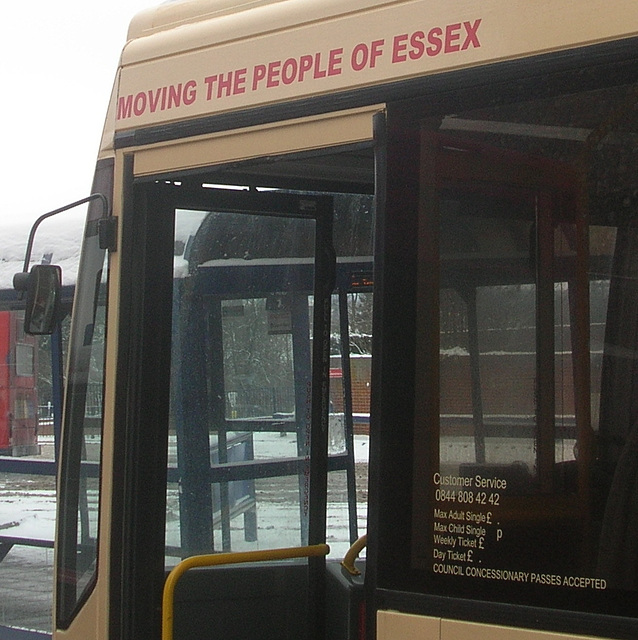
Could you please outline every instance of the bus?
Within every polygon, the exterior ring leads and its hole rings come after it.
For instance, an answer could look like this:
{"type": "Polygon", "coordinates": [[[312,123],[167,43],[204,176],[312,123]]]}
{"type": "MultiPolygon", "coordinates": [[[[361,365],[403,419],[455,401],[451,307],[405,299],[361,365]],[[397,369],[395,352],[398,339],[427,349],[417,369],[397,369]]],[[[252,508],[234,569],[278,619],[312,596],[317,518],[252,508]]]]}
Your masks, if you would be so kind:
{"type": "Polygon", "coordinates": [[[19,456],[33,455],[40,452],[37,441],[38,429],[38,397],[36,385],[37,356],[34,337],[25,334],[23,330],[23,318],[19,311],[0,311],[0,455],[19,456]]]}
{"type": "MultiPolygon", "coordinates": [[[[423,0],[176,0],[135,16],[119,64],[98,158],[74,300],[59,467],[53,638],[60,640],[140,640],[200,638],[507,640],[635,639],[638,635],[638,364],[638,4],[633,0],[435,2],[423,0]],[[356,383],[368,394],[369,406],[354,410],[351,357],[369,363],[369,377],[356,383]],[[355,435],[354,418],[366,426],[355,435]]],[[[33,301],[25,322],[35,334],[49,331],[59,273],[39,264],[25,284],[33,301]]]]}

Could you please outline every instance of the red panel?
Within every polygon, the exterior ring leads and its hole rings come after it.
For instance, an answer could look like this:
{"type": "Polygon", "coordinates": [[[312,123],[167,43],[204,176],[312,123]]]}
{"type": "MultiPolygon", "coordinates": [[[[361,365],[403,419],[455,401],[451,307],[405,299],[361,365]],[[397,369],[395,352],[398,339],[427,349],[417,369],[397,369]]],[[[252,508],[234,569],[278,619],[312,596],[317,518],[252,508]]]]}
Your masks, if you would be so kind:
{"type": "Polygon", "coordinates": [[[9,424],[10,436],[10,443],[16,455],[16,447],[25,452],[24,447],[37,444],[37,399],[36,382],[37,360],[37,345],[35,337],[24,334],[20,326],[23,320],[20,314],[11,313],[9,350],[11,362],[13,366],[9,367],[10,383],[10,420],[9,424]]]}
{"type": "Polygon", "coordinates": [[[10,408],[10,388],[11,334],[11,312],[5,311],[0,313],[0,449],[7,449],[10,445],[10,422],[9,418],[10,408]]]}

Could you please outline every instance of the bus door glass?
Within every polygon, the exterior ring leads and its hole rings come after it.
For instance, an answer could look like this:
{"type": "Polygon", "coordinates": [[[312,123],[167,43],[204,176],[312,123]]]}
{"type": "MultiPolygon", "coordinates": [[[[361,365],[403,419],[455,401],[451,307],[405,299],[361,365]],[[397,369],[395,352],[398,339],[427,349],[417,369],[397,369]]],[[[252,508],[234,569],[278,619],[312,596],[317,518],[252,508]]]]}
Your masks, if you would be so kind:
{"type": "Polygon", "coordinates": [[[203,190],[209,206],[192,206],[176,209],[172,365],[166,536],[167,564],[173,564],[183,557],[203,553],[298,546],[311,540],[311,427],[318,419],[312,395],[318,384],[327,386],[329,361],[312,350],[317,335],[328,335],[330,295],[334,284],[334,262],[330,227],[333,207],[330,198],[296,196],[269,192],[257,193],[203,190]],[[326,295],[327,315],[317,309],[316,287],[326,295]]]}

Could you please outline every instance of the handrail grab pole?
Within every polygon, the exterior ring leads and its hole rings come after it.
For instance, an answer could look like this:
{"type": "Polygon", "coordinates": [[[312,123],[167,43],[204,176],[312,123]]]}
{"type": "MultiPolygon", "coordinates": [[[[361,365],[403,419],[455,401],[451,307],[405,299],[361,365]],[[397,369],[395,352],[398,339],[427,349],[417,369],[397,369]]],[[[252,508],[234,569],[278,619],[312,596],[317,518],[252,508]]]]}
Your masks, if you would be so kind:
{"type": "Polygon", "coordinates": [[[240,552],[235,552],[216,554],[198,555],[187,558],[174,567],[169,574],[164,585],[162,608],[162,640],[173,640],[174,598],[175,589],[178,581],[187,571],[193,568],[266,561],[325,556],[329,553],[330,549],[327,544],[319,544],[310,546],[240,552]]]}

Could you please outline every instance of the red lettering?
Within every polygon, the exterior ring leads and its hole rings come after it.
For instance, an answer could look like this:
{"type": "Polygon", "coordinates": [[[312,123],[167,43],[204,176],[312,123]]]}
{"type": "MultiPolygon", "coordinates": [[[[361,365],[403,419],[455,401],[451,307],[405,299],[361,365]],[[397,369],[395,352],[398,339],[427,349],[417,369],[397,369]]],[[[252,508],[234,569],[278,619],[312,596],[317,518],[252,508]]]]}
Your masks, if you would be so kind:
{"type": "Polygon", "coordinates": [[[436,56],[441,52],[443,45],[442,39],[443,31],[440,27],[433,27],[428,33],[427,40],[430,45],[426,48],[426,52],[428,56],[436,56]]]}
{"type": "Polygon", "coordinates": [[[376,62],[377,58],[383,54],[383,46],[385,41],[383,39],[377,40],[372,42],[371,50],[370,63],[370,68],[374,68],[376,66],[376,62]]]}
{"type": "Polygon", "coordinates": [[[195,102],[197,93],[196,88],[196,83],[194,80],[190,80],[185,84],[184,88],[183,101],[187,107],[195,102]]]}
{"type": "Polygon", "coordinates": [[[282,81],[284,85],[288,85],[293,83],[297,77],[298,69],[298,64],[296,58],[288,58],[283,64],[281,72],[282,81]]]}
{"type": "Polygon", "coordinates": [[[218,83],[217,98],[226,97],[231,96],[232,82],[232,71],[227,74],[221,73],[218,78],[218,83]]]}
{"type": "Polygon", "coordinates": [[[367,45],[364,43],[360,43],[354,47],[351,56],[351,66],[354,71],[360,71],[366,67],[368,61],[369,53],[367,45]]]}
{"type": "Polygon", "coordinates": [[[403,34],[394,37],[393,41],[392,54],[392,63],[398,63],[406,61],[407,57],[407,52],[406,54],[407,46],[408,34],[403,34]]]}
{"type": "Polygon", "coordinates": [[[141,116],[146,109],[147,103],[146,92],[139,92],[135,97],[133,103],[133,113],[137,116],[141,116]]]}
{"type": "Polygon", "coordinates": [[[424,54],[425,50],[425,46],[424,42],[425,38],[425,33],[422,31],[415,31],[410,37],[410,41],[411,49],[409,53],[410,60],[417,60],[421,58],[424,54]]]}
{"type": "Polygon", "coordinates": [[[464,42],[460,50],[466,50],[471,46],[475,48],[480,48],[480,40],[479,42],[477,31],[482,21],[481,19],[478,19],[473,22],[475,23],[464,22],[463,25],[466,31],[466,37],[464,42]]]}
{"type": "Polygon", "coordinates": [[[134,95],[130,95],[126,97],[120,97],[118,101],[118,107],[117,120],[130,118],[132,116],[133,96],[134,95]]]}
{"type": "MultiPolygon", "coordinates": [[[[207,93],[206,98],[209,102],[214,97],[218,99],[224,97],[245,93],[246,89],[245,85],[246,81],[247,68],[229,72],[226,76],[223,74],[208,76],[204,80],[207,86],[207,93]]],[[[190,104],[184,97],[184,103],[190,104]]],[[[195,85],[194,81],[190,81],[195,85]]]]}
{"type": "Polygon", "coordinates": [[[460,49],[460,37],[461,23],[454,23],[456,24],[447,25],[445,31],[445,46],[444,53],[458,52],[460,49]]]}
{"type": "MultiPolygon", "coordinates": [[[[409,34],[399,34],[393,38],[391,60],[393,64],[404,62],[409,59],[414,61],[418,60],[425,54],[432,57],[444,53],[452,53],[466,50],[470,48],[477,48],[481,46],[478,35],[478,29],[482,21],[480,18],[472,22],[455,23],[442,27],[433,27],[427,34],[423,31],[419,30],[409,34]]],[[[359,45],[361,48],[355,61],[361,69],[365,66],[363,45],[359,45]]],[[[383,41],[377,41],[379,56],[383,41]]],[[[370,63],[370,67],[375,65],[370,63]]]]}
{"type": "Polygon", "coordinates": [[[318,79],[322,78],[326,76],[326,70],[321,68],[321,53],[319,52],[315,54],[314,63],[313,78],[318,79]]]}
{"type": "Polygon", "coordinates": [[[157,110],[162,94],[162,93],[166,94],[166,87],[159,88],[154,92],[150,91],[148,92],[149,96],[149,100],[150,112],[153,113],[157,110]]]}
{"type": "Polygon", "coordinates": [[[273,61],[268,64],[268,70],[266,86],[270,89],[279,85],[279,77],[280,71],[281,61],[273,61]]]}
{"type": "Polygon", "coordinates": [[[205,84],[207,85],[207,91],[206,100],[208,101],[212,100],[213,96],[213,88],[218,78],[217,74],[212,76],[209,76],[204,79],[205,84]]]}
{"type": "Polygon", "coordinates": [[[253,70],[253,75],[252,90],[255,91],[258,87],[259,83],[266,77],[267,69],[265,65],[260,64],[255,66],[253,70]]]}
{"type": "Polygon", "coordinates": [[[342,71],[341,65],[342,63],[343,48],[337,48],[339,49],[334,49],[329,52],[328,69],[328,76],[340,75],[342,71]]]}
{"type": "MultiPolygon", "coordinates": [[[[180,83],[176,85],[161,88],[161,110],[174,108],[179,108],[183,104],[187,106],[193,103],[196,98],[196,83],[193,79],[184,84],[180,83]],[[168,101],[166,99],[168,94],[168,101]]],[[[151,111],[158,106],[159,93],[153,98],[151,90],[148,93],[151,111]]]]}
{"type": "MultiPolygon", "coordinates": [[[[303,55],[298,58],[288,58],[284,60],[271,61],[266,65],[257,65],[253,68],[252,91],[258,90],[265,80],[265,88],[273,88],[282,85],[290,85],[296,82],[303,82],[310,73],[313,79],[320,79],[330,76],[334,76],[342,74],[343,48],[331,49],[327,54],[325,52],[303,55]]],[[[242,77],[242,86],[246,78],[242,77]]],[[[247,70],[243,70],[244,77],[247,70]]]]}
{"type": "MultiPolygon", "coordinates": [[[[117,119],[129,119],[132,115],[139,116],[143,115],[147,110],[151,113],[183,105],[188,106],[194,103],[197,97],[197,84],[195,80],[191,80],[186,83],[162,87],[122,98],[119,97],[117,119]]],[[[209,95],[216,76],[205,79],[209,88],[209,95]]]]}
{"type": "Polygon", "coordinates": [[[313,63],[313,55],[304,55],[300,57],[299,70],[299,81],[302,82],[307,72],[311,70],[313,63]]]}
{"type": "MultiPolygon", "coordinates": [[[[427,33],[421,30],[394,35],[391,46],[391,64],[420,60],[425,55],[432,57],[444,53],[453,53],[481,47],[478,31],[483,21],[479,19],[450,24],[443,27],[433,27],[427,33]]],[[[314,80],[342,74],[344,48],[334,48],[327,53],[321,52],[255,65],[252,70],[251,89],[255,91],[262,87],[271,88],[305,81],[309,73],[314,80]]],[[[195,104],[197,97],[197,81],[190,81],[118,97],[117,119],[121,120],[149,113],[195,104]]],[[[248,68],[244,68],[205,77],[206,100],[242,94],[248,90],[248,68]]],[[[375,68],[384,53],[385,39],[361,42],[351,50],[350,65],[355,72],[375,68]]]]}
{"type": "Polygon", "coordinates": [[[236,71],[234,75],[233,94],[236,95],[245,93],[246,89],[245,85],[246,81],[247,69],[243,68],[236,71]]]}
{"type": "Polygon", "coordinates": [[[182,87],[181,83],[179,84],[170,86],[168,90],[168,104],[167,108],[170,109],[173,107],[179,107],[181,103],[181,91],[182,87]]]}

